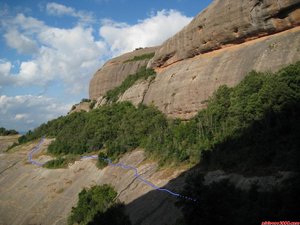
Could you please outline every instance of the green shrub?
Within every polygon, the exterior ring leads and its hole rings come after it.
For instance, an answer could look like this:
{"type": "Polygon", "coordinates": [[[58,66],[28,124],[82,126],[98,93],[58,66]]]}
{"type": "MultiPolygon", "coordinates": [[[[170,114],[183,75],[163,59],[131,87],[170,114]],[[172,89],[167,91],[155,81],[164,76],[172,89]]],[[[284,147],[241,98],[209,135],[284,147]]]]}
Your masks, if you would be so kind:
{"type": "Polygon", "coordinates": [[[105,159],[109,158],[107,156],[107,155],[102,152],[101,151],[98,155],[98,160],[97,164],[98,168],[102,169],[106,167],[108,164],[108,163],[105,159]]]}
{"type": "Polygon", "coordinates": [[[12,129],[10,130],[5,129],[4,127],[0,127],[0,135],[4,136],[11,135],[15,135],[19,133],[17,131],[12,129]]]}
{"type": "Polygon", "coordinates": [[[123,209],[120,204],[116,202],[117,193],[111,186],[107,185],[103,185],[101,186],[94,186],[89,189],[83,189],[79,194],[79,199],[76,207],[72,208],[71,214],[68,219],[68,224],[78,224],[83,225],[90,224],[97,224],[101,225],[112,224],[118,225],[125,224],[125,225],[130,224],[128,217],[124,215],[123,209]]]}
{"type": "Polygon", "coordinates": [[[83,102],[91,102],[91,99],[89,99],[84,98],[81,100],[81,104],[83,102]]]}
{"type": "Polygon", "coordinates": [[[128,89],[135,84],[136,81],[142,79],[146,80],[147,79],[152,76],[155,76],[156,74],[154,70],[152,69],[146,69],[145,65],[144,67],[141,67],[139,71],[135,74],[130,75],[123,81],[121,85],[113,89],[108,91],[106,94],[106,99],[110,102],[116,102],[121,94],[122,94],[128,89]]]}
{"type": "Polygon", "coordinates": [[[137,56],[134,56],[134,58],[124,61],[124,63],[132,62],[137,61],[145,60],[146,59],[150,59],[154,57],[155,53],[153,52],[154,53],[150,53],[137,56]]]}
{"type": "Polygon", "coordinates": [[[79,158],[78,156],[68,155],[63,157],[59,156],[58,158],[51,160],[47,161],[43,166],[46,168],[50,169],[65,168],[69,165],[68,164],[73,162],[79,158]]]}

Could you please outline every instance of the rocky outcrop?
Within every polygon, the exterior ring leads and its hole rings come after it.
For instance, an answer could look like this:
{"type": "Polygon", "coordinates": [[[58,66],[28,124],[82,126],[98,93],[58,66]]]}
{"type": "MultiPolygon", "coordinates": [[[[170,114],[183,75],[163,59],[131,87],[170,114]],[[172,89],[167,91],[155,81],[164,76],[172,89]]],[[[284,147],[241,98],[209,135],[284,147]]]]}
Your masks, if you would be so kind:
{"type": "Polygon", "coordinates": [[[73,106],[68,114],[74,113],[75,112],[79,112],[83,111],[88,112],[92,109],[90,108],[91,102],[80,102],[80,103],[73,105],[73,106]]]}
{"type": "Polygon", "coordinates": [[[140,103],[144,102],[144,99],[147,92],[151,83],[152,79],[150,77],[150,79],[138,81],[131,87],[127,90],[120,96],[118,101],[130,101],[133,105],[137,106],[140,103]]]}
{"type": "Polygon", "coordinates": [[[157,51],[150,63],[151,67],[160,67],[167,66],[173,63],[224,47],[230,44],[236,44],[248,41],[249,39],[253,39],[289,29],[296,26],[300,25],[300,4],[299,0],[242,0],[238,1],[234,0],[214,0],[212,4],[193,19],[193,21],[181,31],[164,43],[157,51]]]}
{"type": "Polygon", "coordinates": [[[218,50],[176,63],[163,69],[159,69],[155,79],[151,84],[144,98],[144,104],[154,104],[163,112],[170,117],[174,118],[189,119],[195,115],[200,110],[206,107],[206,101],[220,85],[224,85],[233,86],[239,83],[251,70],[262,71],[276,71],[282,67],[300,60],[300,26],[290,30],[237,45],[218,50]]]}
{"type": "Polygon", "coordinates": [[[15,143],[18,143],[18,138],[21,136],[19,135],[10,135],[6,136],[0,136],[0,153],[4,152],[11,146],[15,143]]]}
{"type": "MultiPolygon", "coordinates": [[[[157,73],[155,79],[150,82],[146,81],[139,81],[131,87],[120,97],[119,101],[131,101],[136,105],[140,103],[153,104],[168,116],[173,118],[190,119],[200,110],[206,107],[206,101],[220,85],[235,86],[252,70],[261,71],[276,71],[282,67],[300,60],[300,5],[299,0],[244,0],[240,1],[228,0],[215,0],[208,8],[203,11],[185,28],[167,41],[160,47],[156,49],[155,56],[149,61],[147,66],[155,69],[157,73]]],[[[103,98],[107,90],[117,86],[131,73],[147,62],[132,62],[132,64],[124,64],[124,60],[134,56],[131,54],[143,54],[135,51],[113,59],[105,64],[103,68],[97,72],[90,84],[90,97],[94,99],[100,98],[98,105],[106,104],[103,98]]],[[[155,50],[151,48],[148,52],[155,50]]]]}
{"type": "Polygon", "coordinates": [[[134,51],[115,58],[110,60],[100,69],[95,73],[90,83],[89,92],[90,99],[97,100],[103,96],[104,96],[106,92],[120,85],[124,81],[126,77],[137,72],[140,68],[147,65],[150,59],[132,60],[134,57],[143,55],[155,52],[157,48],[153,47],[151,48],[147,48],[139,49],[134,51]]]}

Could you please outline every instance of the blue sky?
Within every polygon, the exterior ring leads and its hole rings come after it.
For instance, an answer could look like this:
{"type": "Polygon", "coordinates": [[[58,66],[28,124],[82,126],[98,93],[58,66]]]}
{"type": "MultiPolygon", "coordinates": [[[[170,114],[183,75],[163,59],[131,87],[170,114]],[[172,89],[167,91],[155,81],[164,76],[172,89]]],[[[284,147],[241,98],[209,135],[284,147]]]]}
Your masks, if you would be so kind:
{"type": "Polygon", "coordinates": [[[25,131],[36,127],[42,123],[67,113],[73,104],[77,103],[83,98],[88,98],[88,84],[93,74],[104,62],[110,58],[126,52],[131,51],[138,47],[146,47],[159,45],[180,30],[191,21],[191,19],[210,4],[210,0],[199,1],[191,0],[166,0],[162,1],[156,0],[152,1],[146,0],[88,0],[82,1],[66,0],[62,1],[12,0],[0,0],[0,126],[21,131],[25,131]]]}

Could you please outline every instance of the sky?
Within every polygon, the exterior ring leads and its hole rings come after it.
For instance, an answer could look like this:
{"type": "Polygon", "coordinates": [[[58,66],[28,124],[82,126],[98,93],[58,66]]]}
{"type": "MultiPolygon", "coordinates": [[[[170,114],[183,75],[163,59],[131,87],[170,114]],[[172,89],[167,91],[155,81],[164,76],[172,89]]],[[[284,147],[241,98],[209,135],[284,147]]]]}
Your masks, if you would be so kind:
{"type": "Polygon", "coordinates": [[[22,131],[31,130],[43,123],[67,113],[74,104],[79,102],[83,98],[88,98],[88,84],[96,70],[100,68],[104,62],[111,58],[139,47],[147,47],[159,45],[179,31],[193,19],[196,15],[210,4],[212,0],[197,1],[193,0],[108,0],[59,0],[55,1],[39,0],[0,0],[0,127],[22,131]]]}

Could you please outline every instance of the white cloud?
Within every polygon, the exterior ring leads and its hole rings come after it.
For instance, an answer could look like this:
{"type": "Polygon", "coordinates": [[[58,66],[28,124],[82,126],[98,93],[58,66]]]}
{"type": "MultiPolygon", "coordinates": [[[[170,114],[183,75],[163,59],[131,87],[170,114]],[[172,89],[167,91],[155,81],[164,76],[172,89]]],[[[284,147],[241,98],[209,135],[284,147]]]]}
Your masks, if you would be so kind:
{"type": "Polygon", "coordinates": [[[71,7],[68,7],[64,5],[53,2],[47,4],[46,9],[49,14],[56,15],[71,15],[75,14],[75,10],[71,7]]]}
{"type": "MultiPolygon", "coordinates": [[[[46,87],[53,81],[62,82],[66,91],[70,93],[87,93],[88,83],[92,75],[100,66],[106,60],[107,56],[115,56],[119,54],[133,50],[138,47],[146,47],[158,45],[178,31],[192,19],[185,16],[179,12],[174,10],[167,11],[163,10],[151,16],[147,19],[139,21],[137,24],[131,26],[125,23],[119,23],[109,20],[105,20],[99,30],[101,39],[96,40],[93,32],[93,28],[78,24],[72,28],[67,29],[47,26],[44,22],[31,17],[19,14],[11,20],[4,21],[5,29],[4,36],[8,45],[21,53],[30,53],[32,57],[26,61],[21,61],[18,67],[18,72],[8,75],[8,70],[7,65],[0,65],[0,72],[5,73],[5,77],[0,78],[0,87],[10,82],[22,86],[28,86],[33,84],[39,86],[46,87]]],[[[71,15],[76,16],[81,19],[81,12],[77,12],[73,8],[52,2],[47,4],[47,9],[49,13],[60,15],[71,15]]]]}
{"type": "Polygon", "coordinates": [[[1,76],[6,76],[10,74],[11,68],[12,67],[11,63],[3,60],[0,60],[0,76],[3,77],[1,76]]]}
{"type": "Polygon", "coordinates": [[[129,25],[125,23],[120,23],[109,20],[103,20],[103,26],[100,28],[99,33],[109,45],[112,52],[116,55],[126,52],[131,51],[138,47],[146,47],[159,45],[168,38],[175,34],[191,21],[192,18],[184,16],[179,12],[175,10],[162,10],[153,15],[149,18],[140,21],[134,25],[129,25]]]}
{"type": "MultiPolygon", "coordinates": [[[[87,92],[89,80],[94,72],[103,62],[103,58],[106,53],[106,46],[104,42],[95,40],[93,34],[93,28],[78,25],[69,29],[50,27],[46,25],[42,22],[33,18],[18,14],[13,20],[8,22],[7,26],[11,23],[13,30],[9,29],[4,35],[7,41],[8,46],[12,47],[21,53],[32,53],[32,59],[26,61],[20,62],[19,71],[13,76],[9,76],[11,83],[13,78],[15,84],[23,86],[33,84],[46,87],[51,81],[61,81],[65,86],[67,91],[71,93],[77,93],[87,92]],[[32,36],[36,43],[32,41],[20,32],[32,36]]],[[[0,78],[0,86],[8,82],[8,75],[4,78],[0,78]]],[[[5,66],[0,64],[0,70],[5,66]]],[[[7,66],[1,70],[7,71],[7,66]]]]}
{"type": "Polygon", "coordinates": [[[76,11],[74,8],[65,6],[65,5],[60,4],[53,2],[49,2],[51,3],[47,3],[46,8],[47,13],[51,15],[60,16],[66,15],[74,17],[79,19],[81,23],[90,23],[94,21],[93,16],[91,13],[85,11],[79,10],[81,11],[76,11]]]}
{"type": "Polygon", "coordinates": [[[18,53],[31,54],[37,52],[38,48],[35,42],[36,41],[34,41],[28,37],[20,33],[16,30],[9,30],[8,32],[4,34],[4,37],[8,46],[17,50],[18,53]]]}
{"type": "Polygon", "coordinates": [[[11,29],[12,26],[21,30],[23,33],[28,34],[32,34],[40,32],[42,29],[46,28],[46,26],[43,21],[38,20],[32,17],[25,16],[24,14],[20,13],[16,15],[16,17],[11,20],[7,21],[4,21],[4,26],[8,27],[8,29],[11,29]]]}
{"type": "Polygon", "coordinates": [[[12,66],[11,62],[5,61],[7,60],[0,59],[0,91],[3,85],[5,85],[13,83],[13,78],[14,77],[10,76],[10,72],[12,68],[12,66]]]}
{"type": "Polygon", "coordinates": [[[10,129],[16,129],[22,131],[29,129],[32,129],[42,123],[55,118],[63,114],[67,113],[71,106],[70,104],[63,104],[51,98],[43,96],[24,95],[20,96],[13,96],[13,97],[2,95],[0,98],[0,125],[10,129]]]}
{"type": "Polygon", "coordinates": [[[16,114],[15,117],[16,120],[22,120],[28,117],[28,115],[26,114],[16,114]]]}

